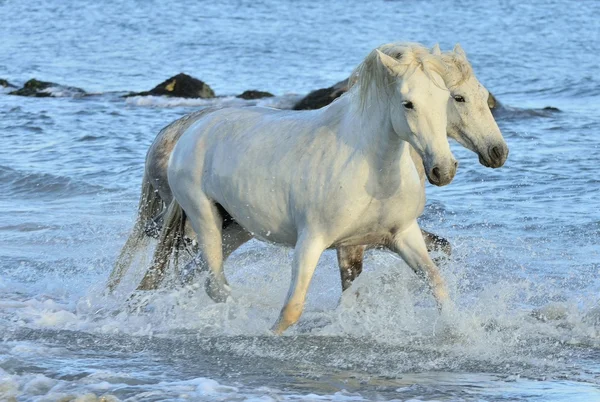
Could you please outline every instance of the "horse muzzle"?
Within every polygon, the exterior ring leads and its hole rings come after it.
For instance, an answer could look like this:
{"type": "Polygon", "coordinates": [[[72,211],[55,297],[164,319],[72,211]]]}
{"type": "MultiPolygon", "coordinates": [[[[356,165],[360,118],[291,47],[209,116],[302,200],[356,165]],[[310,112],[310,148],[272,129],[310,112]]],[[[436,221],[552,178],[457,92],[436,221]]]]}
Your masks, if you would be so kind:
{"type": "Polygon", "coordinates": [[[504,144],[500,145],[493,145],[489,147],[485,153],[479,153],[479,162],[483,165],[487,167],[493,168],[497,168],[502,167],[507,159],[509,152],[508,147],[504,144]]]}
{"type": "Polygon", "coordinates": [[[451,163],[447,164],[435,164],[431,169],[427,169],[426,172],[427,177],[430,183],[437,186],[443,186],[449,184],[453,179],[457,171],[458,163],[455,159],[451,163]]]}

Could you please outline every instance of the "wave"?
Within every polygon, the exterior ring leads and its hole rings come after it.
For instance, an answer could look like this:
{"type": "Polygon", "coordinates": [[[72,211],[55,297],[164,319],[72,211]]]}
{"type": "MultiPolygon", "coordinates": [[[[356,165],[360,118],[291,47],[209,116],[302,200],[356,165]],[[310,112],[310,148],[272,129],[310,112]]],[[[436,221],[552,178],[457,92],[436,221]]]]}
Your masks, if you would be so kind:
{"type": "MultiPolygon", "coordinates": [[[[555,97],[559,95],[563,98],[576,98],[597,97],[600,93],[600,82],[595,76],[584,76],[580,77],[566,77],[560,82],[555,83],[555,85],[548,87],[541,87],[529,89],[526,93],[536,97],[545,96],[550,96],[555,97]]],[[[523,92],[511,91],[509,93],[514,94],[523,92]]]]}
{"type": "Polygon", "coordinates": [[[0,191],[7,196],[25,196],[34,195],[41,198],[50,197],[54,198],[59,195],[65,197],[69,197],[94,193],[105,190],[104,187],[87,183],[80,180],[75,180],[68,177],[60,176],[47,173],[39,173],[25,172],[4,166],[0,166],[0,191]]]}
{"type": "Polygon", "coordinates": [[[548,106],[543,108],[522,108],[510,106],[502,104],[497,108],[493,110],[493,114],[495,118],[503,120],[519,119],[523,119],[545,117],[545,118],[554,117],[556,114],[561,113],[561,110],[557,108],[552,106],[548,106]]]}
{"type": "MultiPolygon", "coordinates": [[[[57,378],[48,374],[47,370],[39,369],[45,374],[30,374],[32,367],[28,366],[25,373],[21,369],[22,363],[15,359],[4,365],[10,369],[14,365],[16,369],[6,371],[0,367],[0,397],[4,400],[15,400],[23,398],[34,400],[87,400],[100,400],[108,402],[124,400],[138,401],[145,400],[178,400],[215,401],[236,400],[269,402],[274,401],[295,401],[304,400],[319,401],[358,402],[370,400],[355,392],[343,391],[332,393],[309,393],[304,389],[290,390],[289,388],[282,390],[275,387],[259,386],[247,386],[237,383],[229,385],[207,377],[195,377],[184,380],[163,377],[160,381],[149,381],[136,378],[135,373],[102,369],[75,376],[68,374],[57,378]]],[[[20,344],[13,347],[14,354],[37,352],[46,354],[46,358],[55,359],[57,353],[66,351],[62,349],[38,347],[27,344],[20,344]]],[[[78,338],[72,339],[78,343],[89,341],[88,337],[78,338]]],[[[101,338],[95,341],[102,343],[101,338]]]]}

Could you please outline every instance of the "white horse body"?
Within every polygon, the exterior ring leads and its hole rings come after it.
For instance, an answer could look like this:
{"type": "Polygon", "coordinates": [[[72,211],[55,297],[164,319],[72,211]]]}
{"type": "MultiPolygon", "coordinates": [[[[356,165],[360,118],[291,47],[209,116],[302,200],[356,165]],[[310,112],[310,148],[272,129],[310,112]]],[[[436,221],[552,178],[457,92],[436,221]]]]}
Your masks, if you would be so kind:
{"type": "Polygon", "coordinates": [[[381,140],[388,144],[368,142],[353,125],[353,118],[346,114],[344,119],[329,119],[349,107],[349,99],[345,97],[325,108],[311,113],[284,112],[265,108],[247,108],[225,109],[214,112],[193,126],[182,136],[174,150],[169,166],[169,180],[174,190],[175,197],[186,212],[189,199],[187,189],[202,189],[208,197],[223,206],[239,224],[259,239],[291,246],[296,245],[298,233],[305,227],[318,230],[328,247],[342,245],[384,244],[391,231],[401,231],[422,213],[425,200],[417,170],[408,154],[409,148],[392,132],[381,140]],[[386,155],[380,155],[369,150],[377,148],[386,149],[386,155]],[[342,125],[347,126],[346,136],[338,136],[342,125]],[[188,165],[191,159],[197,162],[196,166],[188,165]],[[235,130],[242,125],[244,130],[235,130]]]}
{"type": "Polygon", "coordinates": [[[425,195],[408,144],[421,155],[428,179],[436,185],[447,185],[455,175],[457,164],[450,150],[446,133],[448,91],[442,78],[443,61],[417,45],[396,45],[396,59],[375,49],[359,67],[358,83],[338,101],[323,109],[302,113],[257,108],[223,109],[202,117],[183,134],[173,150],[168,166],[168,181],[174,198],[165,219],[164,234],[172,231],[172,222],[183,208],[196,234],[201,255],[212,274],[207,291],[216,300],[226,298],[229,290],[223,271],[223,219],[218,204],[251,234],[273,242],[295,246],[292,281],[285,305],[273,330],[279,334],[299,319],[311,279],[321,254],[326,248],[341,245],[382,244],[399,253],[412,269],[427,277],[440,307],[447,302],[448,296],[442,277],[429,256],[416,219],[423,210],[425,195]]]}

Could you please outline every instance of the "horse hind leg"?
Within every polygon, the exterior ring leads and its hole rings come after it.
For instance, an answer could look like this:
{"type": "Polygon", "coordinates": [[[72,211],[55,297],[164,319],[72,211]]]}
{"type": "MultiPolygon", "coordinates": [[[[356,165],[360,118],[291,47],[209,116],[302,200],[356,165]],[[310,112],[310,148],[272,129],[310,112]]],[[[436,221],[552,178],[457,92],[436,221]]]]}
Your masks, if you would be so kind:
{"type": "Polygon", "coordinates": [[[190,223],[196,234],[199,254],[196,261],[200,266],[200,270],[208,267],[209,274],[206,280],[205,287],[207,294],[216,302],[224,302],[230,294],[230,289],[223,271],[223,218],[216,204],[203,195],[196,195],[195,199],[190,199],[189,204],[185,206],[185,210],[190,223]]]}
{"type": "MultiPolygon", "coordinates": [[[[218,203],[215,206],[222,222],[222,253],[224,262],[236,249],[254,237],[234,220],[232,216],[218,203]]],[[[191,242],[190,253],[195,256],[183,269],[180,275],[181,280],[183,284],[188,284],[192,283],[196,274],[208,268],[205,260],[204,262],[202,253],[199,252],[197,240],[191,242]]],[[[188,219],[186,223],[186,242],[188,241],[188,237],[196,239],[196,235],[191,226],[188,219]],[[191,232],[187,231],[191,228],[191,232]]]]}

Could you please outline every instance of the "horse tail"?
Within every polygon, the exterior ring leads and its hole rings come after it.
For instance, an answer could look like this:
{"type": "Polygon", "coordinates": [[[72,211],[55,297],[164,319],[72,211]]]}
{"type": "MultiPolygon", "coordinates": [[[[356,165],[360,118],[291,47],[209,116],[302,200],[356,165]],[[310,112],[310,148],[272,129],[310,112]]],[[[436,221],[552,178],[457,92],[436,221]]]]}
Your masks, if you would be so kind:
{"type": "Polygon", "coordinates": [[[134,257],[141,248],[145,249],[148,243],[148,236],[152,236],[152,231],[156,232],[158,223],[154,220],[160,213],[163,208],[163,202],[158,193],[153,187],[148,177],[144,174],[136,221],[134,227],[122,249],[111,273],[109,277],[107,287],[111,293],[120,282],[125,273],[129,268],[134,257]]]}
{"type": "Polygon", "coordinates": [[[156,289],[160,284],[164,278],[167,269],[172,261],[175,267],[177,267],[180,251],[184,249],[184,238],[186,222],[186,216],[184,211],[174,198],[167,209],[159,239],[158,244],[155,250],[152,263],[138,287],[138,290],[149,290],[156,289]]]}

